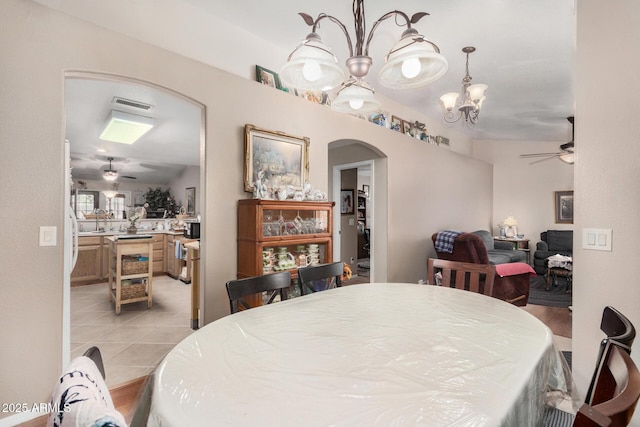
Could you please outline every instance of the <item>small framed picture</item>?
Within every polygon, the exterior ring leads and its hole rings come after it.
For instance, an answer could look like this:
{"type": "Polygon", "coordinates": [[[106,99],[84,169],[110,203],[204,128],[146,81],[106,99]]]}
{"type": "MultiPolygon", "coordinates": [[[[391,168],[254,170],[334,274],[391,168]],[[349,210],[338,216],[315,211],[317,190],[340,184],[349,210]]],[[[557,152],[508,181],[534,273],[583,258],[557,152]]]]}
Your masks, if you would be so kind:
{"type": "Polygon", "coordinates": [[[390,128],[395,131],[400,132],[404,132],[403,125],[404,120],[396,116],[392,116],[391,119],[391,124],[390,128]]]}
{"type": "Polygon", "coordinates": [[[345,215],[354,214],[354,189],[341,189],[341,214],[345,215]]]}
{"type": "Polygon", "coordinates": [[[560,223],[573,224],[573,191],[555,191],[555,213],[556,223],[560,223]]]}
{"type": "Polygon", "coordinates": [[[402,132],[406,135],[413,136],[412,133],[412,123],[405,120],[403,120],[402,123],[402,132]]]}
{"type": "Polygon", "coordinates": [[[268,86],[278,89],[282,89],[278,74],[272,71],[258,65],[256,65],[256,81],[268,86]]]}
{"type": "Polygon", "coordinates": [[[186,213],[190,215],[191,216],[195,216],[195,197],[196,191],[195,187],[188,187],[190,188],[186,188],[186,213]]]}

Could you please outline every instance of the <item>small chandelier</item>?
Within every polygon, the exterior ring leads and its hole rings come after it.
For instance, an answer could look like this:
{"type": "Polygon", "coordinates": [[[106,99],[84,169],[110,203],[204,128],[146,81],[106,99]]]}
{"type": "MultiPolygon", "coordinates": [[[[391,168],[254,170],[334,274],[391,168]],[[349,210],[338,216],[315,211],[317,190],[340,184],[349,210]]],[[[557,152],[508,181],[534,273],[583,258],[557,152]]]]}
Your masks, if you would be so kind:
{"type": "Polygon", "coordinates": [[[115,181],[118,177],[118,172],[112,169],[111,163],[113,159],[113,157],[108,157],[109,163],[109,169],[105,170],[104,169],[103,178],[108,181],[115,181]]]}
{"type": "Polygon", "coordinates": [[[343,109],[344,103],[338,98],[341,102],[332,102],[332,109],[344,112],[365,112],[361,108],[372,107],[373,89],[363,80],[368,74],[373,61],[368,55],[369,45],[379,24],[390,17],[401,17],[407,27],[402,36],[385,57],[385,63],[379,74],[379,81],[383,86],[394,89],[407,89],[421,87],[438,80],[448,70],[448,62],[440,53],[438,46],[427,40],[411,26],[429,13],[419,12],[410,17],[401,11],[392,11],[385,14],[376,21],[365,40],[366,32],[364,10],[364,0],[353,0],[353,9],[356,39],[355,50],[350,36],[344,24],[335,17],[322,13],[314,20],[309,14],[299,13],[308,26],[312,26],[312,31],[289,56],[279,75],[282,82],[289,86],[304,90],[330,90],[342,84],[340,92],[351,100],[349,109],[343,109]],[[346,37],[350,56],[346,61],[349,77],[345,83],[345,75],[330,47],[324,44],[316,31],[322,19],[328,19],[340,27],[346,37]],[[363,98],[358,98],[357,92],[361,94],[363,98]]]}
{"type": "Polygon", "coordinates": [[[473,124],[477,123],[482,104],[486,97],[486,91],[488,86],[484,84],[475,84],[471,85],[472,78],[469,74],[469,54],[475,51],[475,47],[469,46],[462,49],[466,56],[466,74],[462,81],[462,98],[459,93],[448,93],[440,97],[441,105],[444,110],[444,120],[449,123],[454,123],[458,121],[463,117],[467,123],[473,124]]]}

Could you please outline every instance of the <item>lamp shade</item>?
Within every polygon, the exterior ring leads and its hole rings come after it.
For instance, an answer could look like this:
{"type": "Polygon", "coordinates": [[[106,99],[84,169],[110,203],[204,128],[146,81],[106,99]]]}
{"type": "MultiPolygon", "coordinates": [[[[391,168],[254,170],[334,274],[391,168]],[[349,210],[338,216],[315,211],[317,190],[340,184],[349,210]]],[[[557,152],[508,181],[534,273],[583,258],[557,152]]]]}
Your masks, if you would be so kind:
{"type": "Polygon", "coordinates": [[[379,110],[380,106],[380,102],[375,97],[372,89],[371,89],[363,82],[349,82],[338,93],[337,98],[331,103],[331,108],[335,111],[346,113],[352,113],[356,114],[373,112],[379,110]]]}
{"type": "Polygon", "coordinates": [[[110,199],[114,197],[118,194],[118,192],[113,190],[106,190],[101,192],[106,196],[106,198],[110,199]]]}
{"type": "Polygon", "coordinates": [[[440,97],[441,105],[445,110],[452,111],[460,94],[453,92],[444,95],[440,97]]]}
{"type": "Polygon", "coordinates": [[[446,73],[448,66],[447,59],[435,50],[437,49],[414,29],[410,28],[405,31],[400,41],[396,43],[385,58],[386,62],[380,70],[379,81],[383,86],[394,89],[406,89],[422,87],[439,79],[446,73]]]}
{"type": "Polygon", "coordinates": [[[510,227],[515,226],[518,224],[516,219],[513,216],[509,215],[504,221],[504,225],[510,227]]]}
{"type": "Polygon", "coordinates": [[[345,81],[345,72],[337,65],[337,59],[329,47],[324,44],[316,33],[311,33],[290,55],[288,61],[282,68],[279,75],[281,81],[287,86],[303,90],[329,90],[336,87],[345,81]]]}
{"type": "Polygon", "coordinates": [[[485,98],[486,91],[488,86],[484,84],[474,84],[467,87],[467,93],[471,101],[476,105],[480,105],[485,98]]]}

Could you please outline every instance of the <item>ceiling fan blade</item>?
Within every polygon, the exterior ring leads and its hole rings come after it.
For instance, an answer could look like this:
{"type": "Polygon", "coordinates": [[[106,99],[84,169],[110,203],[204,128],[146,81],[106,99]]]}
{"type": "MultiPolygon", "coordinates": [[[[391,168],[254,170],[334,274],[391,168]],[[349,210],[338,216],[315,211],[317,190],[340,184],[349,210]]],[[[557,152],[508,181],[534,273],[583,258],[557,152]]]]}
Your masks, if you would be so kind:
{"type": "Polygon", "coordinates": [[[529,163],[530,165],[538,163],[549,160],[557,158],[559,156],[553,155],[555,156],[550,156],[545,158],[534,161],[529,163]]]}
{"type": "Polygon", "coordinates": [[[554,152],[552,153],[540,153],[522,154],[518,156],[521,158],[541,157],[548,156],[557,156],[565,153],[561,152],[554,152]]]}
{"type": "Polygon", "coordinates": [[[133,180],[137,179],[136,177],[132,176],[121,176],[121,178],[129,179],[133,179],[133,180]]]}

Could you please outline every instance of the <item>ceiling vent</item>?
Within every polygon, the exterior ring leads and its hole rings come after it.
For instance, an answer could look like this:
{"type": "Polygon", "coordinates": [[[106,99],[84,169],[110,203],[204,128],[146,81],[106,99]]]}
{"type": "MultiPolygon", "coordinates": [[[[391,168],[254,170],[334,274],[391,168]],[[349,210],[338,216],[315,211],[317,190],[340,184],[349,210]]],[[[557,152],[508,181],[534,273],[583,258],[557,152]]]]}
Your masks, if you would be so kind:
{"type": "Polygon", "coordinates": [[[114,96],[112,102],[113,104],[122,105],[129,107],[143,110],[148,111],[154,107],[152,105],[120,97],[114,96]]]}

